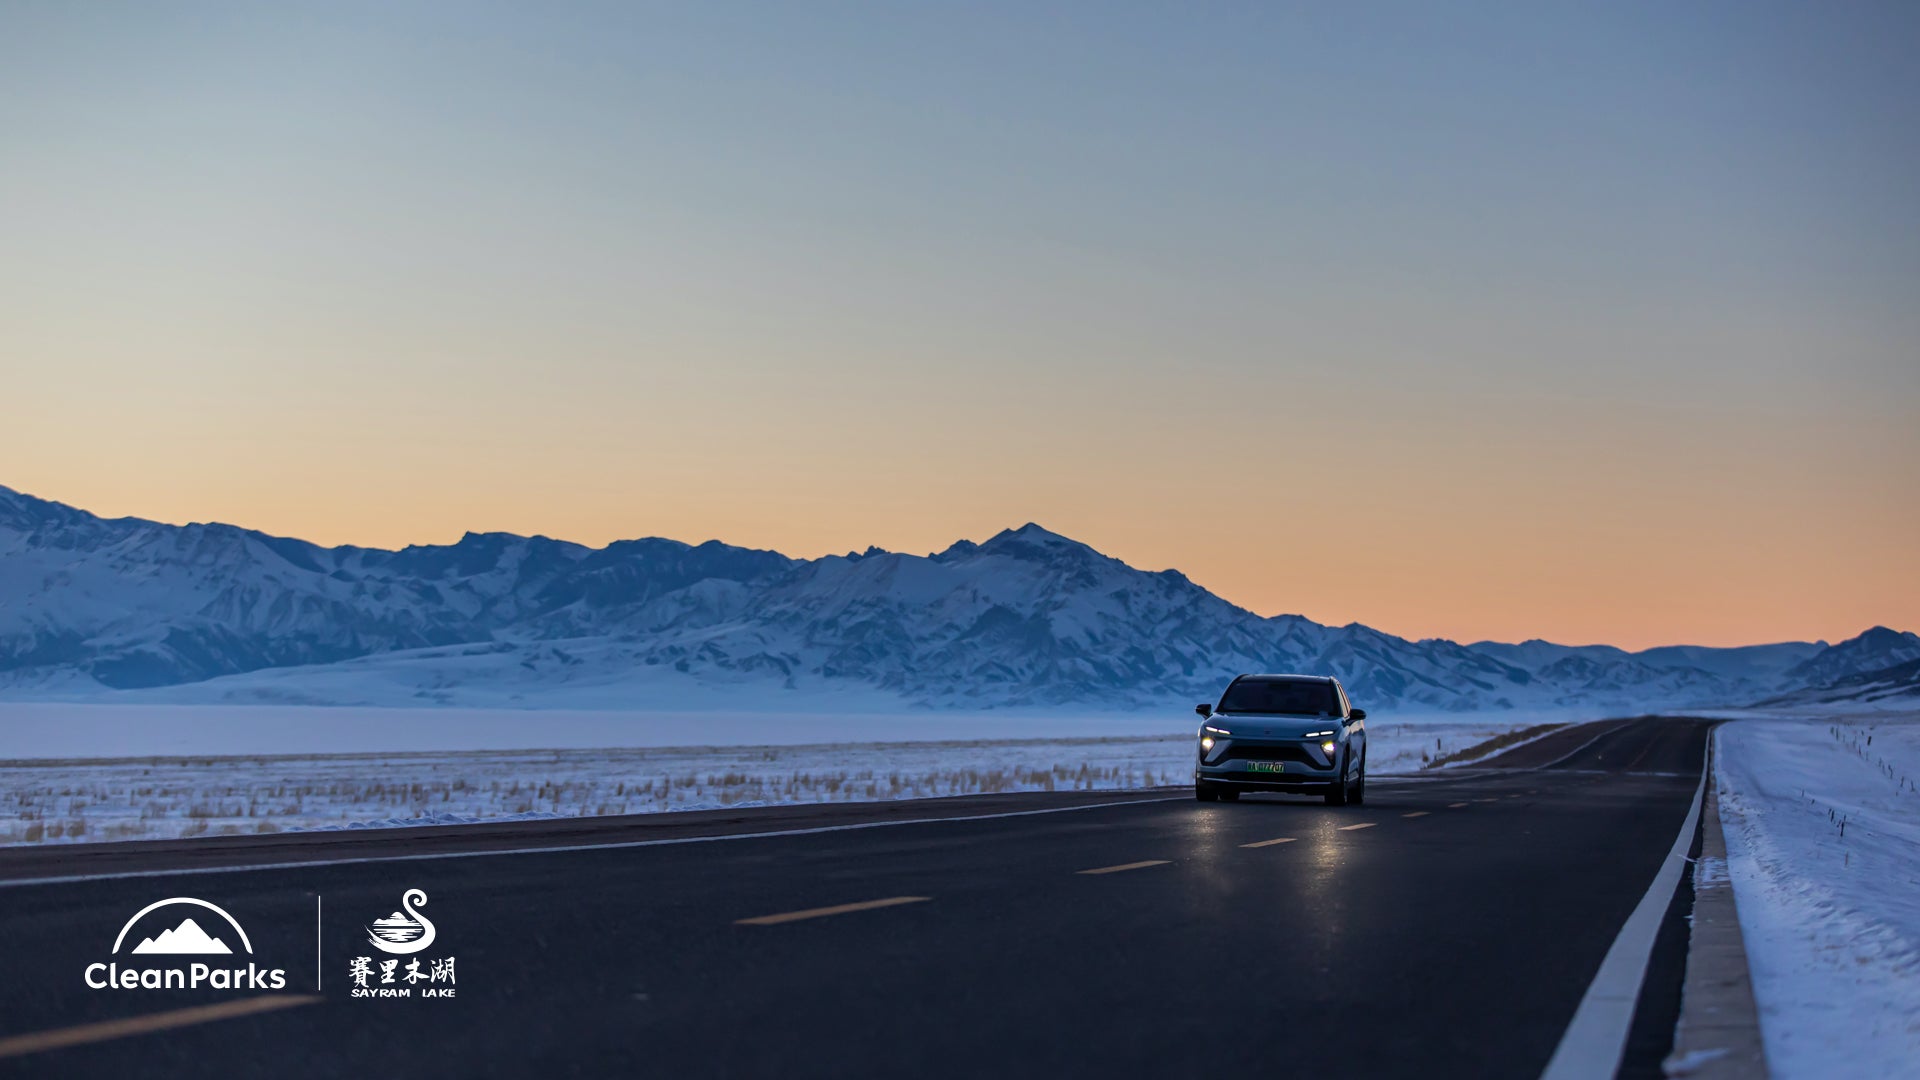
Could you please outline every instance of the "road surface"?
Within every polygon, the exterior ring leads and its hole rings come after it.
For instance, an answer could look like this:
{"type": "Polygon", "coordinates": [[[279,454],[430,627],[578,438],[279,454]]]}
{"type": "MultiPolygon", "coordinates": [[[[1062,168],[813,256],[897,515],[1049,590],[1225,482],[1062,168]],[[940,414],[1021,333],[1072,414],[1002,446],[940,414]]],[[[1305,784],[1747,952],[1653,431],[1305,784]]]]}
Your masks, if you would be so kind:
{"type": "MultiPolygon", "coordinates": [[[[1367,806],[1339,808],[1283,795],[1201,805],[1186,790],[1026,795],[434,829],[0,850],[0,1075],[82,1077],[244,1076],[1189,1076],[1249,1073],[1313,1076],[1538,1077],[1610,946],[1674,844],[1701,777],[1706,722],[1641,718],[1570,727],[1471,769],[1369,784],[1367,806]],[[286,970],[285,992],[88,988],[87,965],[165,960],[111,953],[115,934],[145,905],[183,895],[219,905],[247,930],[255,963],[286,970]],[[437,937],[420,958],[454,958],[453,998],[355,999],[349,974],[354,958],[394,959],[369,946],[366,925],[395,911],[407,890],[422,890],[437,937]]],[[[1655,986],[1642,998],[1642,1028],[1670,1032],[1673,1006],[1655,986]]]]}

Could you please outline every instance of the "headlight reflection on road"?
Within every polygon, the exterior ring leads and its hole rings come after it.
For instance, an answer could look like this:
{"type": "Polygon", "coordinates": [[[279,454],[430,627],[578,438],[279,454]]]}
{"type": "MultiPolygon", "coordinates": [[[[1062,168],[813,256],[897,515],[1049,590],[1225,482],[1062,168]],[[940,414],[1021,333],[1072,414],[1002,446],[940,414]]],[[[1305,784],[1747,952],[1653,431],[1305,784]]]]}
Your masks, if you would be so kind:
{"type": "Polygon", "coordinates": [[[1178,842],[1183,850],[1181,862],[1200,874],[1213,894],[1231,893],[1242,885],[1233,855],[1242,854],[1234,844],[1236,817],[1233,813],[1201,812],[1183,815],[1182,827],[1178,842]]]}
{"type": "Polygon", "coordinates": [[[1296,884],[1310,897],[1326,902],[1330,906],[1320,910],[1331,910],[1338,905],[1342,887],[1342,871],[1346,863],[1346,835],[1336,830],[1337,822],[1327,821],[1322,828],[1314,830],[1310,843],[1288,846],[1305,848],[1293,854],[1306,857],[1308,864],[1295,879],[1296,884]]]}

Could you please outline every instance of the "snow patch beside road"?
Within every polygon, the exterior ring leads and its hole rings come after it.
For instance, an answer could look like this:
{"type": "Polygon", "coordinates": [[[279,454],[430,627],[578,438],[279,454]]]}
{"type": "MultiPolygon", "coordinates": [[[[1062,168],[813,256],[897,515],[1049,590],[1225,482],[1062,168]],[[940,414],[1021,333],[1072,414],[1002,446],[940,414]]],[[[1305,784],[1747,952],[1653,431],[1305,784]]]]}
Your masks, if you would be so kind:
{"type": "Polygon", "coordinates": [[[1769,1065],[1777,1079],[1911,1076],[1920,1058],[1920,712],[1829,720],[1742,720],[1716,729],[1716,776],[1728,850],[1727,872],[1733,881],[1769,1065]]]}

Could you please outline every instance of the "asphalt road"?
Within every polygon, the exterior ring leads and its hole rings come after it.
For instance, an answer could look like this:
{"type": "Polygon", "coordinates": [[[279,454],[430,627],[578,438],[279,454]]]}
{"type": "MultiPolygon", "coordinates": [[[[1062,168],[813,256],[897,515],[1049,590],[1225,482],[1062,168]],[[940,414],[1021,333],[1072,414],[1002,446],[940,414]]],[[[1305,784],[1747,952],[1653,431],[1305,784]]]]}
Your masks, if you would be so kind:
{"type": "MultiPolygon", "coordinates": [[[[1701,774],[1707,723],[1643,718],[1576,726],[1445,777],[1370,781],[1367,806],[1340,808],[1278,795],[1201,805],[1185,792],[1021,796],[440,830],[216,843],[99,845],[0,854],[0,1074],[31,1076],[952,1076],[1269,1074],[1496,1078],[1539,1076],[1611,943],[1674,842],[1701,774]],[[130,957],[131,941],[178,922],[177,906],[141,923],[117,956],[112,939],[141,907],[180,895],[219,904],[246,928],[254,954],[212,961],[286,969],[285,992],[87,988],[89,963],[182,963],[203,958],[130,957]],[[391,959],[368,944],[366,925],[398,908],[407,889],[423,889],[437,938],[417,959],[455,958],[455,981],[453,998],[355,999],[348,971],[354,958],[391,959]]],[[[1641,1027],[1671,1030],[1671,1016],[1647,1016],[1641,1027]]],[[[217,935],[225,921],[190,908],[217,935]]]]}

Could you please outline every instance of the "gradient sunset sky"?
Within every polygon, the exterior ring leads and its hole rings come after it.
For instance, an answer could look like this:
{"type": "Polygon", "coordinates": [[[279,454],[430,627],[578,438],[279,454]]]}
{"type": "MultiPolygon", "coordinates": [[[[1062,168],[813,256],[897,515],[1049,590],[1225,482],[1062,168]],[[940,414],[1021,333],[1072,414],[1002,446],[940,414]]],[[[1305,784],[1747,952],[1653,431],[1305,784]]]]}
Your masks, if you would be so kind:
{"type": "Polygon", "coordinates": [[[1920,4],[1539,4],[130,4],[0,3],[0,484],[109,515],[225,521],[325,543],[445,543],[469,529],[537,533],[592,544],[643,535],[722,540],[806,556],[877,546],[920,554],[1033,520],[1147,569],[1174,567],[1244,607],[1421,636],[1651,645],[1848,637],[1874,623],[1920,627],[1920,4]]]}

